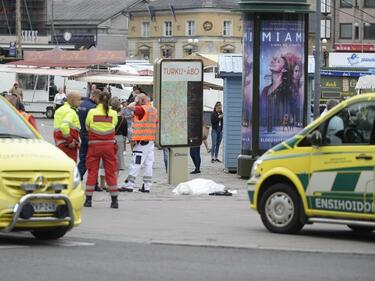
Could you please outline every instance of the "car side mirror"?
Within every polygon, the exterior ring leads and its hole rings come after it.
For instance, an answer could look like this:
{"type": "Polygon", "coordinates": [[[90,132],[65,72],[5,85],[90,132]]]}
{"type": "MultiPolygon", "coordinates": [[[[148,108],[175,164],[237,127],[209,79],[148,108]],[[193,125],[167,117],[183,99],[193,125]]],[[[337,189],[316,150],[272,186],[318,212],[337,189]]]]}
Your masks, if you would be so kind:
{"type": "Polygon", "coordinates": [[[317,130],[315,131],[311,134],[307,136],[308,139],[314,148],[315,146],[316,148],[321,146],[322,144],[322,134],[320,133],[321,132],[317,130]]]}

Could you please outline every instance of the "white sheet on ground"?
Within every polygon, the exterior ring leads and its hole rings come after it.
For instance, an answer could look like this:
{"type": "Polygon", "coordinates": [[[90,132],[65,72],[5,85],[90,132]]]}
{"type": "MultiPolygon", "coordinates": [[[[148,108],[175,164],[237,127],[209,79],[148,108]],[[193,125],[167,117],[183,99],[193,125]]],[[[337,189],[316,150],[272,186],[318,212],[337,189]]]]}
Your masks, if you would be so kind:
{"type": "Polygon", "coordinates": [[[224,185],[215,183],[214,181],[200,178],[186,182],[182,183],[180,183],[172,192],[178,195],[202,195],[211,193],[216,192],[221,192],[225,190],[226,189],[224,185]]]}

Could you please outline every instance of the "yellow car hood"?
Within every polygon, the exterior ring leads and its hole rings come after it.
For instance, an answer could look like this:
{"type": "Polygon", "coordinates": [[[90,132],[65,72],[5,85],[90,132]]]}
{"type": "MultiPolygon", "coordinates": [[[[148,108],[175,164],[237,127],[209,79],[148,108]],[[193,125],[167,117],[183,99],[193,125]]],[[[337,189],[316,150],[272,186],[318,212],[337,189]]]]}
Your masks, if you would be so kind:
{"type": "Polygon", "coordinates": [[[33,170],[56,171],[72,171],[75,166],[75,162],[68,157],[59,149],[53,145],[41,139],[0,139],[0,171],[28,171],[33,170]]]}

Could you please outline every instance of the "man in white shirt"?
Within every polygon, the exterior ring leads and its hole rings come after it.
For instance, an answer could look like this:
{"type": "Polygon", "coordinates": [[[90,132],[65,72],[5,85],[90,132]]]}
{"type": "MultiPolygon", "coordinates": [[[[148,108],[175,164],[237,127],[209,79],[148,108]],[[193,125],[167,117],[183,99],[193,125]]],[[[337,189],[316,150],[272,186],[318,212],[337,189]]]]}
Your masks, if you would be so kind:
{"type": "Polygon", "coordinates": [[[54,98],[54,102],[55,108],[56,111],[59,107],[63,106],[66,99],[66,95],[60,87],[54,98]]]}
{"type": "MultiPolygon", "coordinates": [[[[335,144],[333,145],[342,144],[342,139],[335,134],[338,133],[338,132],[344,130],[344,124],[343,119],[336,115],[330,119],[330,120],[328,125],[326,134],[326,138],[330,140],[330,144],[335,144]]],[[[332,99],[327,102],[326,108],[323,112],[322,115],[324,115],[331,109],[338,104],[339,104],[339,101],[332,99]]]]}

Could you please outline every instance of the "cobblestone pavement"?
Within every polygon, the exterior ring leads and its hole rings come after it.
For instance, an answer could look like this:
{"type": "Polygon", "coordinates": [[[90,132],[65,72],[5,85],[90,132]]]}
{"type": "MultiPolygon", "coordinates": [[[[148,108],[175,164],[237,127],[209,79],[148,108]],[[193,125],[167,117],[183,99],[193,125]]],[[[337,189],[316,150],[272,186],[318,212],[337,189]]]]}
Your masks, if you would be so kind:
{"type": "MultiPolygon", "coordinates": [[[[176,187],[168,184],[168,177],[164,167],[163,156],[163,151],[155,148],[155,157],[153,183],[150,196],[145,196],[141,192],[125,193],[120,193],[119,199],[120,201],[127,200],[205,200],[210,199],[211,196],[206,195],[198,196],[185,196],[173,195],[172,190],[176,187]]],[[[233,200],[247,200],[246,184],[246,180],[240,178],[237,174],[224,171],[224,163],[211,163],[211,158],[202,143],[201,150],[201,156],[202,160],[201,169],[201,174],[195,175],[189,175],[189,180],[198,178],[209,179],[219,184],[223,184],[227,188],[231,190],[237,190],[237,194],[233,194],[233,200]]],[[[53,121],[45,118],[38,118],[37,120],[41,133],[46,140],[53,143],[53,121]]],[[[101,201],[108,200],[106,193],[96,193],[94,197],[94,201],[101,201]]],[[[130,160],[130,147],[128,144],[125,154],[125,166],[128,167],[130,160]]],[[[127,170],[120,172],[120,183],[123,182],[127,174],[127,170]]],[[[137,188],[142,186],[142,171],[136,182],[137,188]]],[[[189,156],[189,172],[194,170],[194,166],[189,156]]],[[[220,149],[219,159],[222,159],[223,144],[220,149]]],[[[210,137],[209,139],[209,146],[210,144],[210,137]]],[[[220,200],[218,197],[216,200],[220,200]]],[[[222,200],[227,200],[223,198],[222,200]]]]}

